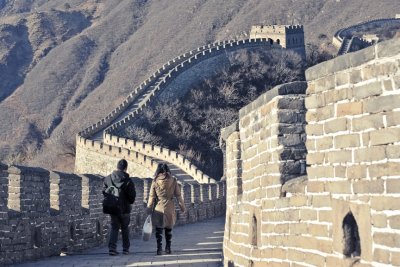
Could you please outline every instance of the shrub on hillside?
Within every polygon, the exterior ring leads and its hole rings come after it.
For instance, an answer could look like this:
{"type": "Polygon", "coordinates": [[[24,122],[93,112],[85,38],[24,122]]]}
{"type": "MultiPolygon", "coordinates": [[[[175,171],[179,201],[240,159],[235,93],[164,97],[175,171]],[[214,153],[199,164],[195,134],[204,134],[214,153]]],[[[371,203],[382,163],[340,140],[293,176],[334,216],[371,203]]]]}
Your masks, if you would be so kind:
{"type": "Polygon", "coordinates": [[[126,128],[122,135],[129,138],[167,147],[184,155],[206,173],[215,178],[221,177],[223,172],[223,155],[219,145],[220,129],[228,126],[238,119],[238,110],[272,87],[279,84],[304,79],[304,63],[300,56],[292,51],[278,49],[270,51],[260,50],[242,50],[232,53],[229,57],[230,65],[209,79],[205,80],[190,90],[180,99],[168,100],[159,100],[151,106],[146,108],[142,117],[126,128]]]}

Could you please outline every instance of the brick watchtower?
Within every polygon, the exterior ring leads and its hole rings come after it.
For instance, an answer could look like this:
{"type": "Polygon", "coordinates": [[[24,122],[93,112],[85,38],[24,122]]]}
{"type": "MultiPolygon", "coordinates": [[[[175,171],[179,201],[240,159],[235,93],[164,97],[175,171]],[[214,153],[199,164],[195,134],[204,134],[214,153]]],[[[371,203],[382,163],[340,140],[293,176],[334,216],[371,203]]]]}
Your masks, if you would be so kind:
{"type": "Polygon", "coordinates": [[[250,33],[250,38],[265,38],[269,40],[271,44],[275,44],[280,46],[283,48],[292,49],[294,50],[303,56],[305,56],[304,30],[303,25],[257,25],[252,27],[250,33]]]}

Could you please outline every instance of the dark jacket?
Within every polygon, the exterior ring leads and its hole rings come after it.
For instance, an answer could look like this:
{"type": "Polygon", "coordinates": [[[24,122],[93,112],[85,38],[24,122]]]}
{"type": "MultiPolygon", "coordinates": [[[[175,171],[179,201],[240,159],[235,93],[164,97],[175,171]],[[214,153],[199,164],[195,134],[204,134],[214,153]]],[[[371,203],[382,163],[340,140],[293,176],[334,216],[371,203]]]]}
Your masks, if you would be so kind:
{"type": "Polygon", "coordinates": [[[131,212],[131,204],[133,204],[135,200],[136,194],[135,187],[133,181],[129,178],[129,174],[125,172],[118,170],[117,170],[105,178],[104,183],[104,188],[103,192],[107,187],[114,185],[111,183],[113,182],[116,187],[121,188],[120,192],[120,196],[122,208],[122,212],[123,214],[127,214],[131,212]]]}

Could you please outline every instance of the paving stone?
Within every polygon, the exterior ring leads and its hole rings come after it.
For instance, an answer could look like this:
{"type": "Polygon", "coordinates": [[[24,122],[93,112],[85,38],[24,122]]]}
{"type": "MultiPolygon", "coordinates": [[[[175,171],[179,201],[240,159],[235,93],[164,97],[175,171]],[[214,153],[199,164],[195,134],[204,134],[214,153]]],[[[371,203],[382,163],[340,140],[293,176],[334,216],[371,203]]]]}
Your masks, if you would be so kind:
{"type": "MultiPolygon", "coordinates": [[[[24,264],[16,265],[16,267],[61,266],[75,266],[84,267],[89,266],[93,267],[102,266],[166,266],[170,267],[181,266],[186,266],[219,267],[223,265],[222,249],[225,218],[222,217],[193,224],[175,227],[173,233],[172,246],[173,254],[169,255],[156,256],[156,241],[154,235],[148,243],[138,239],[131,239],[131,254],[112,257],[108,255],[108,248],[105,246],[85,251],[81,254],[59,257],[54,257],[24,264]]],[[[117,250],[122,250],[120,242],[117,250]]]]}

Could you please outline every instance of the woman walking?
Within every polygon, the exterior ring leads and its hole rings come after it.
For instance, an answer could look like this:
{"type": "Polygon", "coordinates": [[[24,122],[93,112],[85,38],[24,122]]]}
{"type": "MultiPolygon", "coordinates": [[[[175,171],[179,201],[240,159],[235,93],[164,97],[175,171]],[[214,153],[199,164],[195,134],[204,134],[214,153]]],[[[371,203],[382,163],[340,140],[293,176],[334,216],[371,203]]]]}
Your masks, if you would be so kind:
{"type": "Polygon", "coordinates": [[[166,254],[171,254],[171,249],[172,229],[176,221],[176,215],[174,197],[178,200],[181,211],[186,212],[183,199],[181,195],[180,188],[176,179],[172,177],[169,168],[166,164],[159,164],[155,173],[153,182],[151,186],[148,204],[148,213],[153,213],[152,219],[153,225],[156,229],[157,251],[157,255],[162,255],[162,239],[163,231],[165,231],[165,238],[166,242],[165,251],[166,254]],[[155,204],[154,213],[153,211],[153,207],[155,204]]]}

